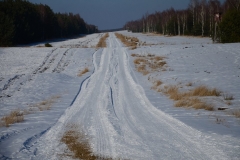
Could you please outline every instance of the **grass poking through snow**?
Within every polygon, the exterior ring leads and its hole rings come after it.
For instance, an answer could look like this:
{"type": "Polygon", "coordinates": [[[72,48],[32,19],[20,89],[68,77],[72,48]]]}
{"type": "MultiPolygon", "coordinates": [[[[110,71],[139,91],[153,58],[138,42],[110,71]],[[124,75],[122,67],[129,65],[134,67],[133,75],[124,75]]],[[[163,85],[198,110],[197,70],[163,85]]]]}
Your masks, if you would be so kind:
{"type": "Polygon", "coordinates": [[[130,37],[122,35],[123,34],[115,33],[116,37],[121,40],[123,44],[125,44],[128,48],[129,46],[132,50],[136,49],[139,42],[138,38],[134,37],[130,37]]]}
{"type": "Polygon", "coordinates": [[[218,96],[216,89],[210,89],[205,86],[196,87],[195,89],[189,91],[183,92],[179,91],[179,87],[174,85],[172,86],[164,86],[164,89],[161,91],[165,94],[171,99],[175,101],[175,107],[182,107],[198,109],[202,109],[210,111],[216,110],[212,104],[209,104],[199,99],[199,97],[208,96],[218,96]]]}
{"type": "Polygon", "coordinates": [[[60,155],[62,156],[76,159],[87,160],[99,160],[97,159],[106,160],[112,160],[112,158],[107,158],[100,156],[94,154],[90,145],[89,140],[89,139],[85,133],[79,129],[77,125],[71,125],[69,130],[66,131],[63,135],[61,139],[61,143],[62,141],[68,148],[71,152],[72,153],[67,153],[60,155]]]}
{"type": "Polygon", "coordinates": [[[191,91],[193,96],[220,96],[221,92],[216,89],[217,88],[210,89],[205,86],[201,85],[203,86],[200,86],[191,91]]]}
{"type": "Polygon", "coordinates": [[[60,98],[60,96],[53,96],[48,99],[44,100],[41,102],[35,105],[40,111],[49,110],[50,110],[52,106],[56,101],[56,100],[60,98]]]}
{"type": "Polygon", "coordinates": [[[53,96],[36,104],[31,105],[28,109],[22,110],[19,109],[11,111],[11,112],[0,119],[0,127],[6,126],[4,127],[10,127],[11,124],[19,123],[24,121],[24,115],[30,114],[39,111],[50,110],[53,104],[54,103],[61,97],[59,96],[53,96]]]}
{"type": "Polygon", "coordinates": [[[146,75],[152,72],[161,70],[161,71],[165,70],[165,65],[168,64],[164,61],[164,57],[156,56],[151,54],[145,55],[147,56],[136,54],[132,54],[132,57],[136,58],[134,60],[134,62],[135,66],[138,72],[143,73],[141,74],[146,75]]]}
{"type": "Polygon", "coordinates": [[[107,33],[102,37],[101,37],[96,47],[98,48],[102,48],[107,47],[106,40],[109,36],[109,34],[107,33]]]}
{"type": "Polygon", "coordinates": [[[80,77],[86,73],[90,71],[89,70],[86,66],[86,68],[83,69],[85,70],[79,71],[81,72],[77,75],[80,77]]]}
{"type": "Polygon", "coordinates": [[[1,126],[9,127],[11,124],[23,122],[24,120],[24,115],[23,113],[25,112],[18,110],[13,110],[15,111],[11,111],[10,114],[7,115],[2,118],[1,119],[1,126]]]}

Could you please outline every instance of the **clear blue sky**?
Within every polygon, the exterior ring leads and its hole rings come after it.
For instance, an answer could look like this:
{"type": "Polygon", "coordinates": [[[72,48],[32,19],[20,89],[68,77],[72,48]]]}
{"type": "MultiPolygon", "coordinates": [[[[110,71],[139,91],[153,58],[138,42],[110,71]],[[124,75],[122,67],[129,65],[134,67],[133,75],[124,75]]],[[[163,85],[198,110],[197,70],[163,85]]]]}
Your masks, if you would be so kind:
{"type": "MultiPolygon", "coordinates": [[[[178,9],[184,9],[188,7],[190,0],[29,0],[30,2],[34,3],[38,3],[46,4],[52,8],[54,12],[59,12],[63,13],[66,12],[79,13],[80,15],[87,23],[96,25],[101,30],[108,29],[121,28],[127,21],[134,20],[141,18],[146,12],[150,13],[154,13],[156,11],[162,11],[171,7],[178,9]]],[[[219,0],[222,2],[225,0],[219,0]]]]}

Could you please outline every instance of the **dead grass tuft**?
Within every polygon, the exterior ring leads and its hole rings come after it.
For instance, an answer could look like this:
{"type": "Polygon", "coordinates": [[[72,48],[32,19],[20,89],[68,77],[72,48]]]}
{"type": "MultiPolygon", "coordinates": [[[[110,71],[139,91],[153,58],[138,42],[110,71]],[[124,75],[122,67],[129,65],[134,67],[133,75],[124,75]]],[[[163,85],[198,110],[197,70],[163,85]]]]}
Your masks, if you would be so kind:
{"type": "Polygon", "coordinates": [[[160,69],[163,70],[166,63],[164,60],[164,57],[157,56],[150,54],[149,54],[146,56],[137,54],[133,54],[130,56],[135,57],[137,58],[135,60],[134,58],[134,63],[137,70],[145,75],[153,71],[160,70],[160,69]],[[143,67],[144,66],[146,67],[143,67]]]}
{"type": "Polygon", "coordinates": [[[26,114],[28,114],[33,113],[39,111],[50,110],[52,106],[61,96],[57,96],[59,95],[55,96],[52,96],[47,99],[44,100],[38,103],[30,105],[28,110],[26,112],[25,110],[26,114]]]}
{"type": "Polygon", "coordinates": [[[138,58],[134,60],[134,64],[138,64],[136,65],[141,64],[146,64],[147,62],[147,60],[142,58],[138,58]]]}
{"type": "Polygon", "coordinates": [[[1,117],[1,122],[3,126],[8,127],[12,124],[17,123],[23,122],[24,120],[24,115],[22,111],[18,110],[13,110],[15,111],[11,111],[10,114],[7,115],[2,118],[1,117]]]}
{"type": "Polygon", "coordinates": [[[163,83],[159,80],[158,80],[154,82],[154,85],[158,87],[159,86],[163,83]]]}
{"type": "Polygon", "coordinates": [[[139,42],[138,38],[134,37],[130,37],[122,35],[123,34],[115,33],[116,37],[122,41],[122,43],[128,47],[130,47],[132,50],[136,49],[139,42]]]}
{"type": "Polygon", "coordinates": [[[106,40],[109,36],[109,34],[107,33],[102,37],[101,37],[96,47],[98,48],[102,48],[107,47],[106,40]]]}
{"type": "Polygon", "coordinates": [[[175,103],[175,107],[190,107],[196,105],[194,104],[198,104],[201,103],[200,99],[196,98],[184,98],[186,97],[183,98],[175,103]]]}
{"type": "Polygon", "coordinates": [[[52,106],[52,104],[56,102],[56,100],[60,98],[60,96],[54,96],[50,97],[50,98],[43,101],[37,104],[36,103],[36,107],[41,111],[48,110],[50,110],[52,106]]]}
{"type": "Polygon", "coordinates": [[[146,66],[147,65],[140,65],[139,67],[138,65],[137,71],[143,74],[144,75],[150,74],[149,73],[149,71],[147,71],[146,66]]]}
{"type": "Polygon", "coordinates": [[[153,82],[154,85],[150,88],[156,90],[158,92],[162,91],[158,88],[162,83],[160,80],[157,80],[153,82]]]}
{"type": "Polygon", "coordinates": [[[217,88],[212,89],[206,88],[208,87],[201,85],[203,86],[200,86],[196,88],[193,90],[192,91],[192,95],[195,96],[220,96],[221,92],[216,89],[217,88]]]}
{"type": "Polygon", "coordinates": [[[66,131],[60,141],[66,144],[68,148],[72,153],[64,154],[61,156],[69,157],[77,159],[90,160],[95,160],[99,159],[104,160],[111,160],[111,158],[106,158],[96,155],[92,152],[92,149],[89,142],[89,139],[84,132],[79,130],[79,129],[76,125],[72,125],[70,129],[71,130],[66,131]]]}
{"type": "Polygon", "coordinates": [[[182,99],[183,98],[183,94],[179,92],[179,88],[177,86],[173,85],[169,86],[165,86],[165,88],[164,93],[169,96],[169,98],[174,100],[177,101],[182,99]]]}
{"type": "Polygon", "coordinates": [[[77,75],[80,77],[84,74],[90,71],[89,70],[86,66],[86,68],[83,69],[85,70],[79,71],[81,72],[77,75]]]}
{"type": "Polygon", "coordinates": [[[209,104],[208,104],[205,102],[199,102],[201,103],[197,103],[193,105],[193,108],[198,109],[202,109],[210,111],[214,111],[215,110],[213,105],[209,104]]]}
{"type": "Polygon", "coordinates": [[[139,55],[135,54],[131,54],[132,57],[137,57],[139,55]]]}
{"type": "Polygon", "coordinates": [[[214,106],[205,102],[201,101],[199,98],[195,97],[192,93],[192,91],[186,92],[181,92],[179,91],[179,87],[175,85],[171,85],[173,86],[165,86],[163,92],[165,94],[169,96],[169,98],[174,100],[175,101],[176,101],[174,105],[176,107],[184,107],[189,108],[189,107],[197,109],[202,109],[210,111],[212,111],[214,110],[214,106]]]}
{"type": "Polygon", "coordinates": [[[36,104],[32,105],[27,109],[25,110],[21,110],[19,109],[11,111],[10,114],[9,114],[5,116],[0,119],[0,127],[5,126],[5,127],[9,127],[11,124],[23,122],[24,120],[24,115],[30,114],[39,111],[50,110],[52,106],[52,104],[56,102],[56,100],[60,98],[60,96],[52,96],[52,97],[36,104]]]}

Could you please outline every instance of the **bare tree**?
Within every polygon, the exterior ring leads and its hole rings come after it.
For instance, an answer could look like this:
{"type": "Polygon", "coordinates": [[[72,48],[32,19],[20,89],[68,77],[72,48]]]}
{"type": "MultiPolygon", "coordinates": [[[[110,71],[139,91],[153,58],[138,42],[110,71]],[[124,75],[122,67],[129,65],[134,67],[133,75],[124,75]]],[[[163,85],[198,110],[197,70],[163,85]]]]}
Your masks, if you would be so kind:
{"type": "Polygon", "coordinates": [[[189,7],[192,13],[193,19],[192,18],[193,24],[194,27],[195,23],[195,16],[196,12],[195,14],[196,10],[195,12],[196,9],[196,5],[197,7],[198,0],[190,0],[190,2],[189,7]]]}
{"type": "Polygon", "coordinates": [[[206,0],[201,0],[200,5],[200,14],[201,24],[202,32],[202,36],[204,36],[204,28],[205,22],[206,8],[206,0]]]}
{"type": "Polygon", "coordinates": [[[240,10],[240,0],[226,0],[226,4],[227,2],[229,4],[231,8],[236,8],[234,9],[240,10]]]}
{"type": "Polygon", "coordinates": [[[183,10],[180,12],[181,17],[182,29],[182,34],[185,35],[185,31],[187,18],[187,11],[183,10]]]}

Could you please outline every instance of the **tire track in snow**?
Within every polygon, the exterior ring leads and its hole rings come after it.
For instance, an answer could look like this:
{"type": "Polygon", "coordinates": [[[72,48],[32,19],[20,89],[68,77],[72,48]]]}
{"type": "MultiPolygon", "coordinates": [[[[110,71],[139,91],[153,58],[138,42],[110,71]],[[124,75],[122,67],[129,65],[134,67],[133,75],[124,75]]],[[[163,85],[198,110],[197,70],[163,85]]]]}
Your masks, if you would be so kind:
{"type": "MultiPolygon", "coordinates": [[[[47,131],[51,129],[51,127],[29,138],[23,143],[23,148],[19,151],[22,152],[31,152],[31,149],[35,147],[34,145],[37,144],[38,139],[40,139],[47,131]]],[[[75,101],[82,89],[82,84],[92,75],[90,75],[84,79],[81,84],[79,90],[77,94],[74,98],[70,105],[70,108],[75,101]]],[[[94,52],[92,56],[94,58],[92,59],[94,66],[94,68],[98,66],[97,65],[95,61],[95,55],[97,51],[95,52],[94,52]]],[[[36,152],[38,149],[36,148],[32,151],[35,156],[36,156],[36,152]]],[[[65,51],[63,55],[67,53],[69,49],[66,51],[65,51]]],[[[93,72],[94,74],[94,71],[93,72]]]]}
{"type": "MultiPolygon", "coordinates": [[[[52,72],[56,72],[59,73],[65,70],[63,69],[66,67],[67,67],[70,62],[68,55],[69,56],[68,54],[67,56],[68,51],[72,48],[70,48],[66,50],[63,54],[60,60],[57,65],[52,72]]],[[[70,56],[73,56],[73,53],[71,53],[70,56]]]]}
{"type": "Polygon", "coordinates": [[[16,75],[12,78],[9,79],[2,89],[0,89],[0,99],[3,98],[9,97],[13,96],[13,95],[16,91],[20,91],[22,87],[23,86],[29,81],[31,81],[35,74],[36,74],[41,70],[43,70],[43,67],[54,52],[55,51],[58,49],[56,48],[47,54],[47,55],[40,66],[36,69],[29,75],[24,74],[20,75],[16,75]]]}
{"type": "Polygon", "coordinates": [[[33,74],[37,74],[37,73],[41,71],[39,70],[43,70],[43,67],[47,62],[50,57],[54,52],[55,51],[58,49],[56,48],[52,50],[45,58],[42,63],[33,73],[33,74]]]}
{"type": "MultiPolygon", "coordinates": [[[[35,136],[33,136],[34,141],[34,145],[27,145],[32,147],[29,147],[27,149],[28,154],[31,152],[35,157],[36,155],[35,159],[58,159],[58,154],[56,151],[54,155],[53,149],[54,151],[59,145],[59,143],[62,135],[66,127],[69,123],[69,119],[70,119],[82,108],[77,105],[76,104],[78,100],[76,100],[80,97],[86,97],[85,93],[87,81],[88,81],[89,77],[93,76],[98,69],[98,65],[96,61],[96,53],[98,53],[98,51],[97,51],[93,53],[93,58],[94,70],[93,74],[85,78],[85,80],[80,84],[80,88],[76,96],[73,100],[72,102],[65,112],[60,118],[56,124],[50,128],[47,132],[40,136],[37,136],[37,138],[35,141],[35,136]],[[48,145],[46,147],[46,144],[50,144],[48,145]],[[38,152],[35,151],[37,150],[38,152]]],[[[19,154],[23,154],[27,151],[25,149],[19,154]]],[[[81,103],[85,102],[84,98],[82,98],[81,103]]],[[[74,118],[76,120],[76,124],[80,123],[74,118]]],[[[84,111],[81,112],[84,113],[89,114],[84,111]]],[[[78,118],[81,115],[77,115],[78,118]]],[[[61,154],[63,153],[58,153],[61,154]]]]}

